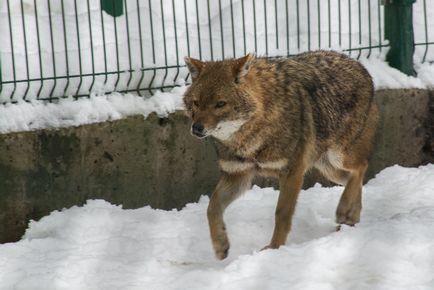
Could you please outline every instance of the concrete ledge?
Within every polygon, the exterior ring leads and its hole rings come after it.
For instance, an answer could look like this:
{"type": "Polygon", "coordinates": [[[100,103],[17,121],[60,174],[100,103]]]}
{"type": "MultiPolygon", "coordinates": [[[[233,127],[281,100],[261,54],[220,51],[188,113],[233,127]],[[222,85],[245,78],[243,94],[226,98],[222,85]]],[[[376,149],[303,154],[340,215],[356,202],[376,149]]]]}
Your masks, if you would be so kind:
{"type": "Polygon", "coordinates": [[[430,103],[434,100],[434,96],[431,91],[410,89],[405,90],[383,90],[377,91],[375,97],[380,110],[380,121],[377,134],[374,153],[371,159],[368,176],[372,177],[384,168],[396,164],[409,167],[418,166],[425,163],[432,158],[432,152],[428,152],[424,150],[427,140],[434,135],[431,127],[429,129],[429,121],[434,112],[430,112],[430,103]]]}
{"type": "MultiPolygon", "coordinates": [[[[82,204],[88,199],[102,198],[116,204],[123,204],[125,208],[136,208],[146,205],[164,209],[179,208],[188,202],[197,201],[200,195],[211,193],[218,177],[218,171],[214,146],[211,141],[200,141],[189,135],[190,121],[179,111],[166,118],[162,119],[153,114],[146,120],[138,116],[117,121],[55,130],[48,130],[0,135],[0,242],[14,241],[20,238],[26,227],[29,219],[38,219],[54,210],[82,204]]],[[[430,110],[430,92],[422,90],[382,90],[376,92],[376,100],[379,105],[382,115],[376,141],[376,149],[371,161],[368,177],[372,177],[383,168],[395,164],[407,166],[417,166],[433,159],[433,151],[427,150],[427,144],[431,144],[434,134],[430,121],[434,110],[430,110]]],[[[306,179],[306,186],[311,185],[319,179],[314,172],[306,179]]],[[[258,180],[263,185],[275,184],[272,180],[258,180]]]]}
{"type": "Polygon", "coordinates": [[[125,208],[134,208],[149,205],[155,208],[169,209],[183,206],[186,202],[198,200],[199,196],[208,193],[216,183],[218,169],[215,165],[216,153],[213,144],[209,141],[202,142],[189,135],[189,120],[180,112],[162,120],[152,113],[145,121],[142,116],[133,117],[117,121],[56,130],[48,130],[0,135],[0,242],[17,240],[23,233],[29,219],[37,219],[54,210],[82,204],[88,199],[105,199],[115,204],[123,204],[125,208]]]}

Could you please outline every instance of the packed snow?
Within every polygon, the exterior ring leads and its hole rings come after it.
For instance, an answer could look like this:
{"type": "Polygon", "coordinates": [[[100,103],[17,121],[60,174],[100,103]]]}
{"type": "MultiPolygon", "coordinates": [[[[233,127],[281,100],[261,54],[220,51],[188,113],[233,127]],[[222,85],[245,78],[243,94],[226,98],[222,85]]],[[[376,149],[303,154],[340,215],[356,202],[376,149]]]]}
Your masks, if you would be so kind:
{"type": "Polygon", "coordinates": [[[214,257],[207,226],[206,211],[209,198],[204,195],[198,203],[187,204],[182,210],[163,211],[145,207],[139,209],[127,210],[102,200],[89,200],[85,205],[54,212],[38,221],[32,221],[21,241],[0,245],[0,289],[93,289],[159,289],[313,289],[366,290],[434,289],[434,164],[415,168],[391,167],[384,170],[364,186],[362,221],[354,227],[344,226],[339,232],[335,232],[334,213],[343,187],[324,188],[319,185],[301,192],[293,223],[293,227],[286,245],[277,250],[257,251],[268,243],[274,225],[274,213],[278,192],[271,188],[254,187],[228,208],[225,217],[231,248],[227,259],[220,261],[214,257]]]}
{"type": "Polygon", "coordinates": [[[429,89],[434,88],[434,64],[426,63],[416,64],[415,69],[417,73],[417,77],[408,76],[396,69],[391,67],[384,61],[385,55],[380,58],[362,58],[359,60],[369,72],[373,79],[375,87],[375,89],[404,89],[408,88],[429,89]]]}
{"type": "Polygon", "coordinates": [[[167,117],[169,113],[183,109],[182,95],[185,91],[185,87],[176,87],[169,93],[158,92],[152,97],[147,99],[129,94],[119,94],[115,93],[107,96],[92,96],[89,98],[81,98],[77,100],[72,99],[63,99],[57,103],[44,103],[36,100],[29,102],[22,101],[17,104],[10,104],[0,105],[0,133],[5,133],[55,128],[67,127],[116,120],[134,115],[142,115],[146,118],[150,113],[155,112],[161,117],[167,117]]]}

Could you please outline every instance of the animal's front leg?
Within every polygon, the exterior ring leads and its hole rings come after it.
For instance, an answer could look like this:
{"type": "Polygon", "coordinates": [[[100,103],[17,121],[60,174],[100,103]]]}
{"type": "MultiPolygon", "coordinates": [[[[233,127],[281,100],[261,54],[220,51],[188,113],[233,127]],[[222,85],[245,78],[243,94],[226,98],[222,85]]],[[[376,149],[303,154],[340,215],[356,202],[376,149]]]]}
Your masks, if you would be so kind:
{"type": "Polygon", "coordinates": [[[297,199],[303,183],[304,170],[299,170],[287,175],[282,175],[279,182],[280,184],[280,192],[276,209],[275,216],[275,226],[272,238],[270,244],[264,249],[271,248],[278,248],[285,243],[289,232],[291,227],[291,223],[293,214],[295,210],[297,199]]]}
{"type": "Polygon", "coordinates": [[[223,173],[214,192],[211,197],[207,213],[211,237],[215,253],[218,259],[223,259],[227,257],[229,248],[229,243],[223,218],[223,213],[227,206],[246,190],[251,187],[252,173],[247,171],[245,172],[241,172],[229,174],[227,173],[223,173]]]}

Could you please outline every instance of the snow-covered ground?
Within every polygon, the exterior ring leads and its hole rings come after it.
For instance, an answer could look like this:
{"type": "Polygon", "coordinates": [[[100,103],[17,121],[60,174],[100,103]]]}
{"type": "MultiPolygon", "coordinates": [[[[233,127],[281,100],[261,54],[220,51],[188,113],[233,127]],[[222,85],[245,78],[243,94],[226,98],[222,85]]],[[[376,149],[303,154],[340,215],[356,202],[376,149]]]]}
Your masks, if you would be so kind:
{"type": "Polygon", "coordinates": [[[163,211],[148,207],[132,210],[126,210],[101,200],[89,200],[84,206],[56,211],[36,222],[31,222],[25,235],[20,242],[0,245],[0,289],[82,289],[132,289],[237,289],[298,289],[327,290],[364,289],[369,290],[434,289],[434,164],[415,168],[391,167],[382,171],[364,187],[362,221],[354,227],[343,227],[340,232],[335,232],[334,212],[343,187],[324,188],[318,185],[301,193],[289,239],[286,245],[277,250],[257,251],[268,243],[273,228],[275,207],[278,191],[268,188],[253,188],[228,208],[225,217],[231,244],[230,254],[226,260],[219,261],[213,256],[206,218],[207,197],[203,196],[198,203],[189,204],[181,210],[163,211]]]}

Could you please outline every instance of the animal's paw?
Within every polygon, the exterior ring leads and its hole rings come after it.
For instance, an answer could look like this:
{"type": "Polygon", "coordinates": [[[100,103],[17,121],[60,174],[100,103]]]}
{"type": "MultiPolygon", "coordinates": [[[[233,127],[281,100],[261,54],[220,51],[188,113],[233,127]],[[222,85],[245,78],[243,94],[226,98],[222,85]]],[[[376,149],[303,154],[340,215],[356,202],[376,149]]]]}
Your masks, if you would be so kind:
{"type": "Polygon", "coordinates": [[[351,226],[353,226],[360,221],[360,217],[361,205],[357,203],[349,203],[343,202],[341,201],[338,206],[336,213],[336,222],[339,224],[345,224],[351,226]]]}
{"type": "Polygon", "coordinates": [[[226,234],[225,233],[221,233],[213,242],[213,245],[216,257],[220,260],[221,260],[225,259],[228,255],[230,246],[228,238],[226,234]]]}
{"type": "Polygon", "coordinates": [[[270,244],[266,246],[261,249],[261,251],[263,251],[269,249],[277,249],[280,247],[275,245],[270,244]]]}
{"type": "MultiPolygon", "coordinates": [[[[338,232],[341,231],[342,227],[342,224],[338,224],[340,225],[337,225],[335,229],[337,233],[338,232]]],[[[349,225],[350,227],[354,227],[354,225],[349,225]]]]}

